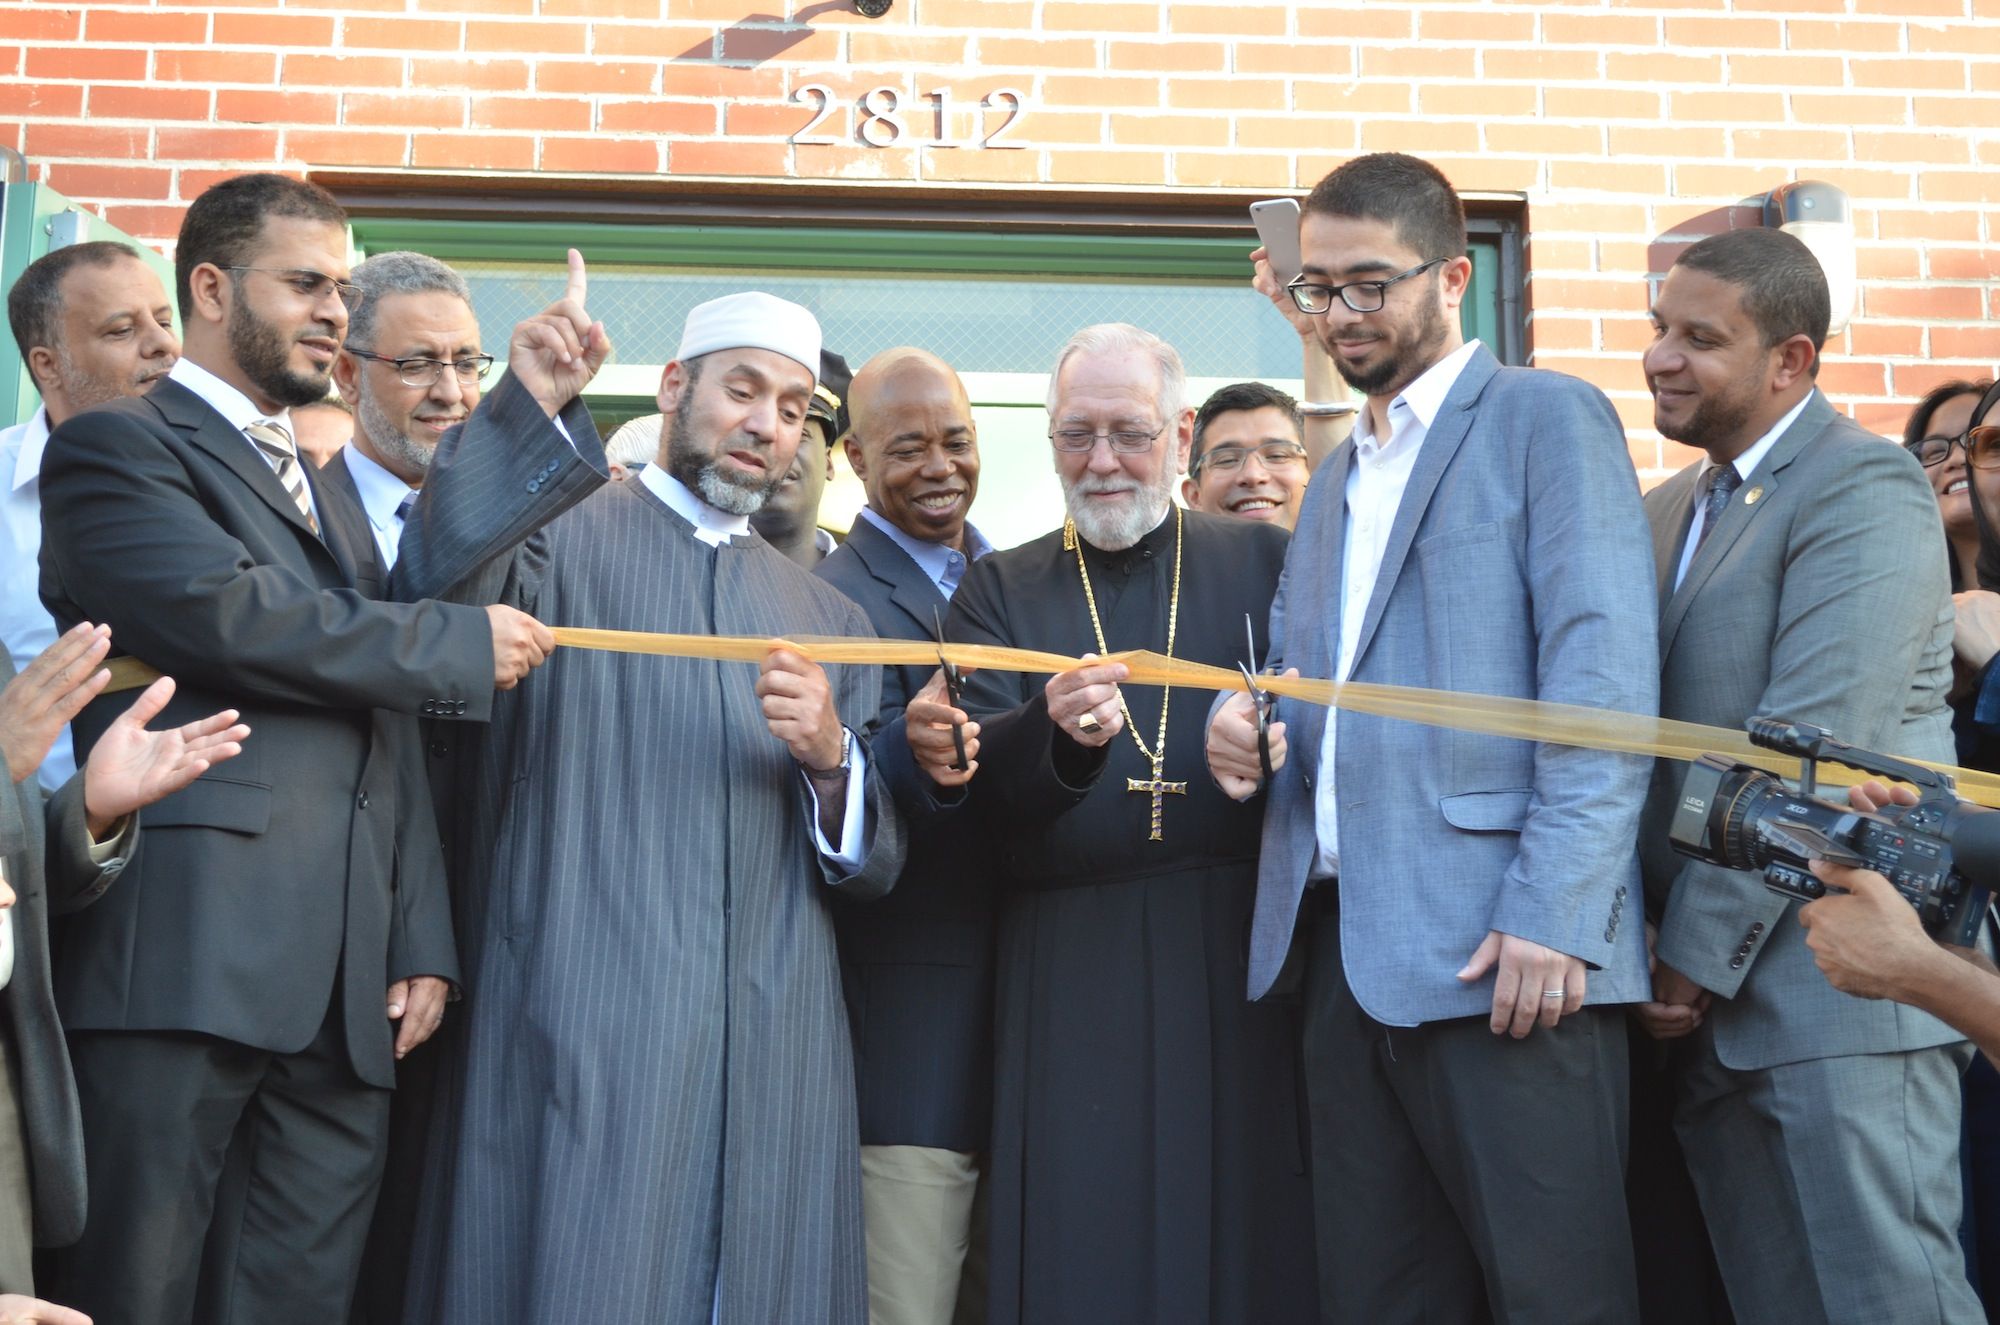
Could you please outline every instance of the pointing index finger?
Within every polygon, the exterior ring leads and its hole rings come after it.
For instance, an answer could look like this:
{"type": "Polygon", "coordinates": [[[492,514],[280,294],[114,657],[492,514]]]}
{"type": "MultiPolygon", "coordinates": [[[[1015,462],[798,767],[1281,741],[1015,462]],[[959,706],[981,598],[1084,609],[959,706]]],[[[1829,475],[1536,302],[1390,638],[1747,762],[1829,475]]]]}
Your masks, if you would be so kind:
{"type": "Polygon", "coordinates": [[[578,250],[572,248],[567,251],[568,275],[565,298],[581,307],[585,306],[587,279],[584,259],[578,250]]]}

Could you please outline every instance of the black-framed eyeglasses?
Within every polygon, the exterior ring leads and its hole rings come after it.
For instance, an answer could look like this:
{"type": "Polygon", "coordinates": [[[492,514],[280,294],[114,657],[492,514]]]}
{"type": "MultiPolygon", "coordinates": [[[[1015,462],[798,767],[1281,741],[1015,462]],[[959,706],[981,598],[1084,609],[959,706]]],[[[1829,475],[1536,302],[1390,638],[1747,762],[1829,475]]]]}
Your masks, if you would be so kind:
{"type": "Polygon", "coordinates": [[[1163,423],[1149,432],[1143,432],[1132,429],[1118,429],[1102,432],[1078,428],[1052,429],[1048,435],[1056,450],[1073,453],[1087,453],[1094,450],[1099,438],[1106,439],[1115,453],[1136,454],[1148,451],[1167,426],[1163,423]]]}
{"type": "Polygon", "coordinates": [[[1236,472],[1253,453],[1266,470],[1287,470],[1304,463],[1308,454],[1302,444],[1280,441],[1269,441],[1253,447],[1222,445],[1203,452],[1191,464],[1190,473],[1197,476],[1205,470],[1221,473],[1236,472]]]}
{"type": "Polygon", "coordinates": [[[1311,315],[1323,314],[1332,308],[1333,300],[1337,297],[1352,311],[1362,313],[1378,311],[1385,306],[1387,290],[1392,286],[1416,276],[1449,260],[1445,257],[1427,261],[1389,278],[1350,282],[1343,285],[1329,285],[1306,281],[1302,274],[1286,286],[1295,305],[1301,312],[1311,315]]]}
{"type": "Polygon", "coordinates": [[[365,291],[359,286],[312,269],[278,269],[232,264],[226,268],[231,271],[260,272],[280,278],[298,294],[316,304],[322,300],[330,289],[338,292],[339,298],[350,314],[358,310],[365,299],[365,291]]]}
{"type": "Polygon", "coordinates": [[[427,357],[390,358],[373,352],[348,346],[346,350],[357,358],[393,365],[402,384],[413,387],[428,387],[438,383],[445,367],[450,367],[461,384],[471,385],[485,379],[495,362],[494,356],[484,354],[445,361],[427,357]]]}
{"type": "Polygon", "coordinates": [[[1983,425],[1972,428],[1959,437],[1926,437],[1905,446],[1925,468],[1933,468],[1944,463],[1954,447],[1963,450],[1971,467],[1986,470],[2000,469],[2000,425],[1983,425]]]}

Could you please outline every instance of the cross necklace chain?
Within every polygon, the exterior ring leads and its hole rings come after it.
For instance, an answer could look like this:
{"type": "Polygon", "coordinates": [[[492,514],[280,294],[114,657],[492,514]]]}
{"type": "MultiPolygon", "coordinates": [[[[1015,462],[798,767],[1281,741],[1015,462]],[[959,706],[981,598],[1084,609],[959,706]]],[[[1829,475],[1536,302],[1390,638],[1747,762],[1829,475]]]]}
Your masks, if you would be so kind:
{"type": "MultiPolygon", "coordinates": [[[[1140,735],[1121,690],[1117,699],[1127,730],[1152,771],[1150,778],[1127,778],[1127,792],[1151,796],[1150,841],[1163,841],[1163,807],[1165,794],[1186,795],[1188,782],[1164,780],[1163,767],[1172,687],[1165,685],[1162,689],[1162,705],[1155,743],[1151,749],[1140,735]]],[[[1165,656],[1172,658],[1176,638],[1184,536],[1184,513],[1176,504],[1176,544],[1165,656]]],[[[1071,524],[1065,528],[1065,543],[1074,548],[1100,656],[1110,654],[1080,543],[1071,524]]]]}

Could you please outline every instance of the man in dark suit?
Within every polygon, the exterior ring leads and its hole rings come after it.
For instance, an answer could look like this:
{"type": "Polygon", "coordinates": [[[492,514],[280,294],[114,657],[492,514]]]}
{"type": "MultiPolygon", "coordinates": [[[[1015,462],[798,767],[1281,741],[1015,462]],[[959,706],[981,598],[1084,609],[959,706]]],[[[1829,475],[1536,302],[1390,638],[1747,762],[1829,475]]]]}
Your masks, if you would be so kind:
{"type": "MultiPolygon", "coordinates": [[[[179,1322],[195,1316],[333,1321],[343,1318],[380,1170],[394,1058],[435,1029],[457,966],[432,806],[416,766],[417,714],[476,721],[554,645],[546,627],[508,607],[386,602],[376,549],[359,508],[296,458],[287,411],[323,396],[356,293],[347,282],[345,214],[324,190],[271,174],[220,182],[192,204],[179,235],[176,276],[186,355],[151,395],[78,415],[53,434],[44,463],[43,597],[61,625],[87,619],[112,623],[122,648],[183,680],[168,718],[236,706],[260,737],[224,776],[208,774],[147,813],[148,846],[113,893],[67,926],[56,988],[75,1063],[90,1164],[90,1213],[81,1240],[59,1260],[70,1296],[105,1320],[179,1322]]],[[[510,382],[466,428],[536,437],[602,361],[607,344],[577,306],[516,328],[510,382]]],[[[101,700],[75,722],[80,754],[103,734],[122,704],[101,700]]],[[[554,489],[569,477],[541,471],[504,478],[554,489]]]]}
{"type": "MultiPolygon", "coordinates": [[[[1655,338],[1643,361],[1660,433],[1708,453],[1645,497],[1657,567],[1662,717],[1739,728],[1753,715],[1811,723],[1856,746],[1949,764],[1954,751],[1949,709],[1954,623],[1944,540],[1931,488],[1917,460],[1840,415],[1813,384],[1829,322],[1828,283],[1809,249],[1780,230],[1736,230],[1697,242],[1676,260],[1652,304],[1655,338]]],[[[1660,760],[1640,826],[1647,906],[1658,922],[1653,1000],[1639,1014],[1653,1034],[1673,1040],[1674,1119],[1735,1317],[1746,1322],[1953,1322],[1980,1319],[1956,1240],[1961,1205],[1959,1078],[1972,1053],[1956,1030],[1913,1007],[1855,999],[1831,987],[1815,968],[1791,901],[1764,888],[1758,876],[1690,860],[1673,852],[1666,837],[1687,765],[1660,760]]]]}
{"type": "Polygon", "coordinates": [[[172,731],[148,732],[144,727],[174,692],[171,680],[157,680],[96,743],[87,766],[46,799],[33,776],[69,719],[102,690],[110,674],[97,666],[109,649],[109,628],[81,622],[45,649],[17,676],[10,658],[0,653],[0,753],[14,790],[0,797],[0,1047],[0,1294],[32,1292],[31,1247],[66,1244],[79,1234],[84,1218],[84,1151],[72,1074],[54,1004],[48,947],[48,915],[89,905],[116,881],[137,844],[135,812],[239,753],[247,731],[229,710],[172,731]]]}
{"type": "MultiPolygon", "coordinates": [[[[907,863],[893,893],[877,902],[842,906],[834,912],[856,1053],[871,1319],[879,1325],[950,1322],[956,1302],[984,1303],[976,1248],[964,1292],[960,1286],[973,1232],[973,1204],[990,1125],[993,972],[991,883],[962,820],[948,814],[925,819],[912,829],[907,863]]],[[[992,548],[968,521],[980,466],[970,401],[956,374],[932,354],[908,348],[884,351],[862,366],[847,397],[852,419],[844,447],[868,499],[844,542],[814,572],[858,603],[882,638],[931,639],[968,564],[992,548]]],[[[911,758],[898,721],[932,676],[929,667],[885,667],[876,751],[886,764],[911,758]]]]}

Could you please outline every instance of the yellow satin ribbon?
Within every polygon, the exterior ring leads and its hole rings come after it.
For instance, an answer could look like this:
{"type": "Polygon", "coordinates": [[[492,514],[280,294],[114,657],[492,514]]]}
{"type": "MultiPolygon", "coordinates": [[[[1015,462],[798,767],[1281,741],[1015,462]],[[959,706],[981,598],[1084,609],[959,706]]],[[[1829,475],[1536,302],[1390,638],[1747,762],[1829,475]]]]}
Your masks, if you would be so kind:
{"type": "MultiPolygon", "coordinates": [[[[1298,677],[1260,677],[1270,691],[1308,702],[1463,731],[1683,761],[1709,752],[1788,777],[1797,775],[1798,761],[1754,745],[1742,731],[1609,710],[1510,697],[1298,677]]],[[[759,663],[773,648],[788,647],[818,663],[935,666],[941,656],[961,668],[1052,674],[1109,661],[1128,667],[1127,684],[1176,686],[1216,691],[1249,689],[1240,672],[1143,651],[1120,652],[1095,659],[995,646],[847,637],[772,638],[692,635],[555,627],[558,646],[672,657],[759,663]]],[[[2000,776],[1912,758],[1910,762],[1950,774],[1961,796],[1989,808],[2000,808],[2000,776]]],[[[114,675],[107,690],[126,690],[149,684],[160,673],[136,659],[124,656],[107,663],[114,675]]],[[[1833,786],[1851,786],[1869,776],[1843,766],[1821,763],[1819,780],[1833,786]]]]}

